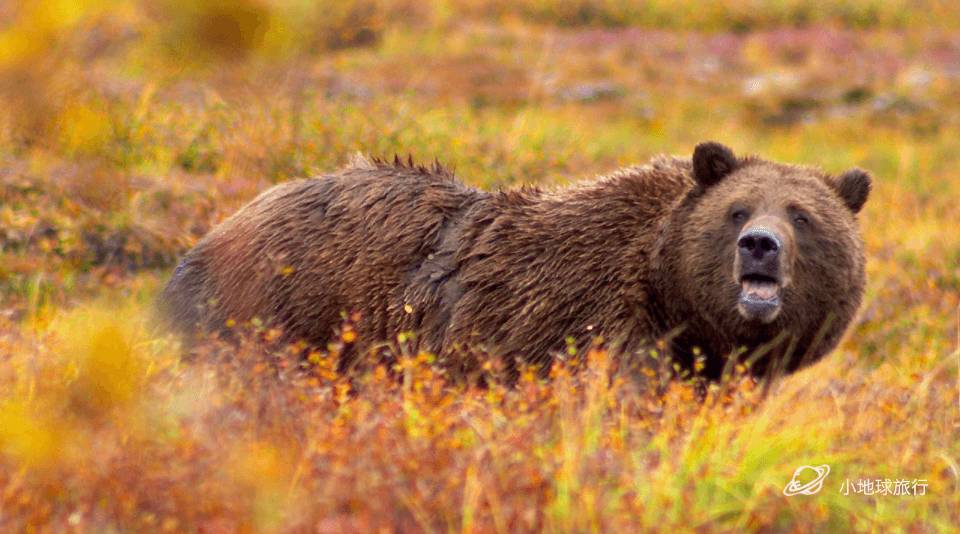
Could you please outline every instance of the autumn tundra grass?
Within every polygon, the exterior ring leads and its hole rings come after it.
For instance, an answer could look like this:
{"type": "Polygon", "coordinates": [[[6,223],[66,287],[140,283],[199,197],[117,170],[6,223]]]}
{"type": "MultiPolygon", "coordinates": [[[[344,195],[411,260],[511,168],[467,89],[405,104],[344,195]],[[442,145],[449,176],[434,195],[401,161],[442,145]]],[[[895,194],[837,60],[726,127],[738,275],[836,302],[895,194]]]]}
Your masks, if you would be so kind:
{"type": "MultiPolygon", "coordinates": [[[[960,15],[950,3],[926,0],[819,2],[671,2],[531,1],[169,2],[16,2],[0,5],[0,368],[0,531],[316,531],[320,532],[861,531],[953,532],[960,524],[960,121],[960,15]],[[338,354],[357,339],[348,314],[333,344],[301,358],[302,348],[274,345],[278,332],[254,324],[237,326],[240,344],[203,340],[188,351],[153,317],[153,300],[178,258],[216,223],[271,184],[334,169],[357,151],[383,157],[410,153],[425,163],[439,157],[466,183],[487,188],[527,183],[560,185],[665,153],[684,154],[705,138],[775,160],[814,164],[836,173],[857,165],[874,173],[874,191],[861,216],[868,263],[865,301],[843,344],[822,362],[777,382],[753,381],[736,368],[724,382],[708,385],[670,379],[670,364],[656,350],[644,386],[601,348],[567,354],[546,379],[525,368],[514,386],[497,380],[498,361],[488,361],[485,380],[466,380],[435,364],[432,355],[406,352],[404,331],[395,339],[396,363],[362,362],[348,374],[337,372],[338,354]],[[816,494],[784,495],[798,467],[831,467],[816,494]]],[[[800,470],[797,487],[812,481],[813,470],[800,470]]]]}

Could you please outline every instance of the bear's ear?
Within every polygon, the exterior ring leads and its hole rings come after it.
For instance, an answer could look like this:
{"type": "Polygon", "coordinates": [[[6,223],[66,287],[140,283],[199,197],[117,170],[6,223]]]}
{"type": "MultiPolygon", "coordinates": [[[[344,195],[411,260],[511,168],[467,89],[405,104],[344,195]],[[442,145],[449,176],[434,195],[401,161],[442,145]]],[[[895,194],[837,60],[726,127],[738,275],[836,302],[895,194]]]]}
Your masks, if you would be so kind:
{"type": "Polygon", "coordinates": [[[834,187],[841,198],[851,211],[855,214],[859,212],[867,200],[871,189],[871,178],[868,173],[860,169],[855,168],[846,172],[834,180],[834,187]]]}
{"type": "Polygon", "coordinates": [[[727,147],[717,142],[704,142],[696,145],[692,160],[695,181],[705,188],[715,185],[736,168],[738,163],[734,153],[727,147]]]}

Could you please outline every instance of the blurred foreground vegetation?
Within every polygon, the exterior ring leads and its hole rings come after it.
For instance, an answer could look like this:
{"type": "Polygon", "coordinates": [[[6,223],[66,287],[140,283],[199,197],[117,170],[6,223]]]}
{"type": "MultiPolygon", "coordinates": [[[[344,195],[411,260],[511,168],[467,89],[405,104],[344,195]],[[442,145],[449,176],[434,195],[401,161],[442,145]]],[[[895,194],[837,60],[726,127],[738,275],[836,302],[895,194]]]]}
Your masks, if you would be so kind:
{"type": "MultiPolygon", "coordinates": [[[[637,2],[618,0],[362,0],[348,2],[185,0],[84,2],[52,0],[0,3],[0,312],[0,530],[81,531],[565,531],[954,531],[960,523],[960,136],[960,12],[953,3],[928,0],[637,2]],[[841,348],[822,363],[771,386],[737,379],[712,388],[701,402],[691,384],[665,383],[639,392],[602,350],[578,355],[543,382],[528,372],[516,388],[452,381],[427,355],[403,354],[395,370],[371,365],[349,378],[335,373],[338,345],[314,355],[304,372],[290,350],[203,344],[184,362],[175,341],[153,324],[151,301],[178,257],[217,222],[272,183],[334,169],[355,152],[443,161],[468,183],[489,188],[534,182],[560,185],[665,153],[687,154],[704,138],[773,159],[814,164],[835,172],[857,165],[875,173],[875,191],[862,216],[870,283],[861,315],[841,348]],[[926,496],[843,495],[844,479],[926,480],[926,496]],[[822,464],[833,468],[819,495],[786,497],[781,493],[797,466],[822,464]]],[[[347,324],[340,343],[354,342],[347,324]]]]}

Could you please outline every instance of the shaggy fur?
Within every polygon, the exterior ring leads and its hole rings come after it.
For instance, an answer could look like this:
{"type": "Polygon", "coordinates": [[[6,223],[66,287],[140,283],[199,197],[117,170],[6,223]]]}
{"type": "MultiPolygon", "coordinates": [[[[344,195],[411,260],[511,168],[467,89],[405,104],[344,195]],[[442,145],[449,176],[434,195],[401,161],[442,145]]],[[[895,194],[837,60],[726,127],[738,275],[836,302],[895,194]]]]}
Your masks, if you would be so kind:
{"type": "Polygon", "coordinates": [[[658,157],[643,166],[624,168],[608,176],[554,191],[526,188],[491,193],[464,186],[438,164],[429,169],[397,160],[392,163],[359,159],[334,175],[282,184],[267,191],[209,233],[181,261],[161,298],[164,311],[183,329],[220,330],[228,319],[240,322],[256,317],[282,328],[288,338],[324,348],[347,312],[359,312],[357,349],[364,354],[402,331],[416,331],[419,348],[451,359],[463,348],[482,348],[505,358],[548,364],[571,336],[580,347],[600,335],[621,354],[635,354],[652,341],[666,337],[675,357],[690,368],[695,346],[706,355],[706,376],[718,378],[729,355],[742,348],[756,356],[756,373],[776,367],[790,371],[817,359],[834,347],[858,308],[864,285],[864,259],[855,216],[869,193],[869,176],[856,169],[836,179],[815,169],[774,163],[755,158],[738,159],[722,144],[700,144],[693,159],[658,157]],[[736,311],[738,284],[733,274],[739,228],[728,216],[733,205],[785,219],[793,209],[803,209],[811,221],[791,234],[791,283],[783,293],[783,312],[770,325],[746,321],[736,311]]]}

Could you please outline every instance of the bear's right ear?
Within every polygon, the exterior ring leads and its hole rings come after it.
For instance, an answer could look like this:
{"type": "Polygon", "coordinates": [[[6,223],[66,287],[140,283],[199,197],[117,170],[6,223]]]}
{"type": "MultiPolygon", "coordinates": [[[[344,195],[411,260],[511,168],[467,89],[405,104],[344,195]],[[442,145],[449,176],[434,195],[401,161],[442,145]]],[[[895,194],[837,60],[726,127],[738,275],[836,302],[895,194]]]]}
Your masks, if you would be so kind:
{"type": "Polygon", "coordinates": [[[714,142],[704,142],[696,145],[692,160],[695,181],[704,188],[714,185],[735,169],[738,163],[733,151],[722,144],[714,142]]]}

